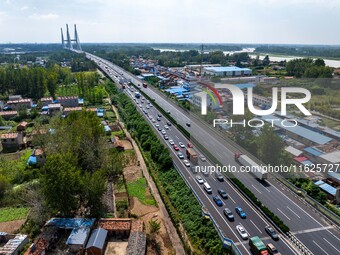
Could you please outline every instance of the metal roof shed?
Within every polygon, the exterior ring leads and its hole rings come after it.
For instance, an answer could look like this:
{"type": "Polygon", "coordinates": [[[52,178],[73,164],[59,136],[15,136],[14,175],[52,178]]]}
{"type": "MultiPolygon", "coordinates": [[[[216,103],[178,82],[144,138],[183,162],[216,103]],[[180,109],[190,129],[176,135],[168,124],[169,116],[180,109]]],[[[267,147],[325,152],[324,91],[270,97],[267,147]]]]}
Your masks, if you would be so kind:
{"type": "Polygon", "coordinates": [[[102,228],[98,228],[98,229],[93,230],[90,237],[88,242],[86,246],[87,254],[90,255],[102,255],[104,252],[105,243],[108,232],[108,231],[102,228]]]}
{"type": "Polygon", "coordinates": [[[90,227],[85,226],[81,226],[83,227],[75,228],[71,231],[71,233],[66,242],[66,243],[69,247],[72,253],[73,252],[78,252],[83,246],[84,248],[87,241],[91,230],[90,227]]]}

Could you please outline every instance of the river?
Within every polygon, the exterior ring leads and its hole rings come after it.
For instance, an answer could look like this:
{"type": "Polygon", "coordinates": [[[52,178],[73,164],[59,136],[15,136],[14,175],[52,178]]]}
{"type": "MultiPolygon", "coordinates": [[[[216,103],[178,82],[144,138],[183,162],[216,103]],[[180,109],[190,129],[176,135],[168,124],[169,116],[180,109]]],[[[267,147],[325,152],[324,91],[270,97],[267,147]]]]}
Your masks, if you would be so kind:
{"type": "MultiPolygon", "coordinates": [[[[251,53],[248,55],[252,58],[256,58],[258,56],[254,53],[255,49],[256,48],[244,48],[240,51],[223,51],[224,55],[229,54],[240,53],[244,52],[251,53]]],[[[273,61],[277,61],[277,62],[286,60],[287,61],[298,58],[302,58],[304,57],[292,56],[280,56],[268,54],[270,60],[273,61]]],[[[340,60],[336,60],[328,59],[323,58],[325,62],[326,65],[331,67],[338,68],[340,67],[340,60]]],[[[178,52],[182,52],[187,50],[169,49],[157,49],[161,51],[162,52],[167,51],[178,52]]],[[[263,55],[259,55],[260,60],[263,60],[264,56],[265,57],[264,53],[263,55]]],[[[207,53],[209,52],[204,52],[207,53]]]]}

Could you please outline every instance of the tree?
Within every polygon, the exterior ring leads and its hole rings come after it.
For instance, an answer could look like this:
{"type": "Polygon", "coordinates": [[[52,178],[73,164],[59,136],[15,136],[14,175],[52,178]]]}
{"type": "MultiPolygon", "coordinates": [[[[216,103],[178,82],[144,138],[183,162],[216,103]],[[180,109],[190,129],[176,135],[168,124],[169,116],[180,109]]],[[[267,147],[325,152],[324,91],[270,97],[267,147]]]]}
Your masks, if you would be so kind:
{"type": "Polygon", "coordinates": [[[319,58],[315,60],[314,63],[316,66],[323,66],[324,68],[325,64],[325,61],[323,59],[319,58]]]}
{"type": "Polygon", "coordinates": [[[280,156],[283,150],[284,146],[282,139],[274,133],[273,129],[267,124],[265,124],[262,129],[260,134],[257,139],[258,149],[258,154],[261,160],[268,164],[274,165],[278,164],[280,160],[280,156]]]}
{"type": "Polygon", "coordinates": [[[42,187],[42,193],[44,196],[47,204],[52,211],[56,212],[60,211],[63,216],[71,216],[78,206],[77,194],[78,195],[81,188],[80,182],[81,176],[80,171],[73,164],[69,163],[72,162],[72,154],[63,155],[57,154],[48,156],[46,162],[43,167],[42,171],[42,175],[40,179],[42,187]]]}
{"type": "Polygon", "coordinates": [[[263,66],[268,66],[270,63],[269,57],[270,56],[266,55],[262,62],[263,66]]]}

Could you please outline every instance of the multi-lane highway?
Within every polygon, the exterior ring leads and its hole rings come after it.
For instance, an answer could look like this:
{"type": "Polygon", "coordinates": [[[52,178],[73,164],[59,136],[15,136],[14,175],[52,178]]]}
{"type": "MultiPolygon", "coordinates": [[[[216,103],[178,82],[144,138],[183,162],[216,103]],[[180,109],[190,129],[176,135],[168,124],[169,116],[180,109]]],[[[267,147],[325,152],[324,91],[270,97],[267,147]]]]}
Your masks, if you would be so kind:
{"type": "MultiPolygon", "coordinates": [[[[321,254],[331,255],[336,254],[340,254],[340,233],[338,229],[327,222],[317,213],[277,182],[273,177],[264,182],[260,182],[254,178],[249,174],[240,172],[235,174],[260,200],[266,206],[283,220],[290,228],[292,233],[311,251],[316,255],[321,254]]],[[[202,176],[213,187],[213,194],[217,193],[217,189],[222,187],[229,193],[230,198],[224,201],[225,206],[221,207],[216,206],[211,195],[206,194],[202,188],[195,180],[194,174],[186,168],[174,153],[174,163],[179,166],[185,177],[192,186],[209,211],[226,235],[235,241],[243,254],[248,254],[249,250],[246,242],[242,240],[234,228],[240,221],[251,236],[256,235],[263,237],[265,242],[273,241],[267,240],[268,236],[264,231],[264,227],[267,223],[234,188],[229,182],[218,182],[212,174],[208,177],[202,176]],[[232,210],[235,216],[235,222],[229,222],[223,214],[222,209],[227,206],[232,210]],[[248,216],[246,220],[242,220],[235,213],[234,206],[241,206],[246,212],[248,216]]],[[[144,88],[141,86],[142,82],[128,72],[100,58],[101,63],[107,65],[112,71],[113,78],[123,77],[128,80],[139,86],[141,90],[156,101],[164,110],[170,111],[173,118],[181,125],[186,128],[195,139],[203,146],[213,154],[222,165],[230,165],[240,167],[234,160],[234,153],[236,150],[225,140],[218,134],[213,131],[203,123],[190,116],[158,91],[151,88],[144,88]],[[191,123],[190,127],[186,127],[186,123],[191,123]]],[[[174,141],[181,140],[184,144],[188,144],[186,140],[179,131],[172,126],[167,133],[174,141]]],[[[274,243],[282,252],[282,254],[292,254],[293,252],[283,241],[274,243]]],[[[156,109],[152,108],[150,115],[155,113],[156,109]]],[[[199,162],[202,164],[210,164],[210,162],[199,162]]],[[[87,55],[90,57],[95,58],[95,56],[87,55]]]]}
{"type": "MultiPolygon", "coordinates": [[[[156,108],[152,106],[152,102],[148,103],[146,99],[136,99],[133,93],[135,89],[126,88],[126,92],[131,98],[135,102],[136,106],[153,128],[165,145],[169,147],[173,158],[174,163],[181,172],[196,193],[218,225],[223,232],[225,236],[233,240],[243,254],[251,254],[249,248],[247,240],[243,240],[237,231],[236,226],[240,224],[244,227],[250,236],[260,236],[265,243],[272,243],[284,254],[297,254],[286,242],[285,237],[281,236],[279,241],[272,240],[265,231],[265,226],[270,225],[258,211],[254,209],[251,205],[235,188],[229,181],[219,182],[213,174],[204,175],[199,173],[194,174],[190,167],[185,166],[184,161],[177,156],[180,151],[185,157],[186,151],[186,147],[189,142],[173,125],[169,126],[166,123],[171,122],[163,116],[157,120],[158,115],[161,114],[156,108]],[[222,199],[223,206],[218,206],[213,200],[213,195],[218,195],[218,189],[224,189],[228,194],[228,199],[222,199]],[[212,194],[208,194],[203,188],[203,185],[198,183],[196,179],[196,175],[200,175],[212,188],[212,194]],[[235,211],[235,206],[239,206],[245,211],[247,215],[246,219],[242,219],[235,211]],[[222,210],[228,208],[233,212],[235,220],[229,221],[222,210]],[[169,144],[171,139],[177,145],[178,151],[175,150],[173,145],[169,144]],[[160,132],[163,130],[166,132],[167,140],[164,139],[164,135],[160,132]],[[180,146],[181,142],[185,147],[180,146]]],[[[114,71],[110,68],[105,68],[105,66],[100,66],[104,71],[115,80],[119,80],[121,72],[114,71]]],[[[200,160],[200,166],[207,166],[212,164],[207,160],[204,161],[200,160]]],[[[201,156],[202,154],[196,147],[195,149],[201,156]]]]}

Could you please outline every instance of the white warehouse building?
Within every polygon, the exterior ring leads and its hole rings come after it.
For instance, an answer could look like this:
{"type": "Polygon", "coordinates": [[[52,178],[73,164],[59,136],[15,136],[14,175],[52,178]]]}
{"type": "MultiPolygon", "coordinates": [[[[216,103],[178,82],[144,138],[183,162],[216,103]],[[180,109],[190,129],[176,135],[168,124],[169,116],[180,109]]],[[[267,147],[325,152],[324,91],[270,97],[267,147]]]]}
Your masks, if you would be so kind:
{"type": "Polygon", "coordinates": [[[241,68],[234,66],[223,66],[219,67],[205,67],[204,70],[204,75],[219,76],[226,77],[243,76],[252,75],[252,70],[248,68],[241,68]]]}

